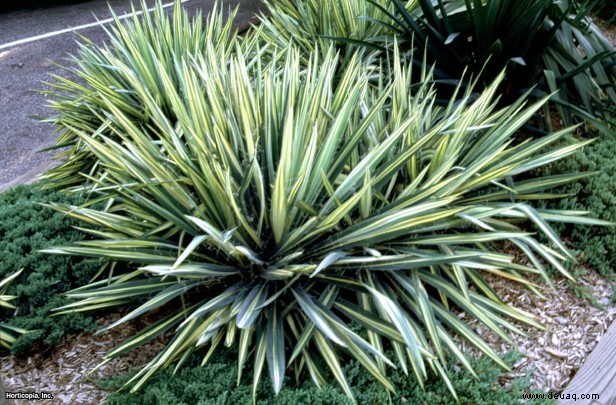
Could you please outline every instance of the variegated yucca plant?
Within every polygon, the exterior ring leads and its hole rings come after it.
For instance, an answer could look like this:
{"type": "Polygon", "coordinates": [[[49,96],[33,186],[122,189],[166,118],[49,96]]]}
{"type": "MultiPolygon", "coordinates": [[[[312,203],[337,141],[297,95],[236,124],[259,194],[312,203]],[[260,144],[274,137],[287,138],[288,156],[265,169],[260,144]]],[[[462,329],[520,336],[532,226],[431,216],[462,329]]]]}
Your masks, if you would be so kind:
{"type": "MultiPolygon", "coordinates": [[[[335,51],[313,53],[305,64],[300,50],[292,46],[270,54],[274,60],[267,64],[238,50],[232,55],[213,51],[175,60],[171,68],[157,70],[157,79],[169,105],[163,108],[144,80],[131,81],[131,93],[141,101],[140,111],[148,120],[140,121],[110,98],[103,131],[65,122],[85,151],[95,157],[99,170],[82,187],[94,202],[106,202],[105,208],[51,205],[91,226],[86,229],[95,239],[47,250],[53,253],[89,256],[126,265],[124,270],[67,294],[79,300],[62,308],[60,312],[83,311],[130,305],[135,309],[104,329],[114,328],[147,313],[159,319],[108,353],[105,363],[159,336],[172,336],[166,347],[128,382],[136,391],[161,368],[183,363],[191,353],[201,349],[204,365],[221,345],[238,347],[238,382],[247,368],[252,371],[255,390],[267,369],[275,392],[279,392],[289,369],[297,380],[308,374],[319,387],[332,376],[349,396],[354,396],[340,364],[352,357],[389,390],[396,390],[387,377],[387,367],[400,367],[423,384],[430,370],[440,375],[453,391],[443,367],[446,355],[452,355],[471,370],[457,343],[463,339],[506,368],[499,356],[456,314],[463,311],[509,342],[508,332],[523,333],[511,320],[542,327],[528,315],[502,302],[482,276],[489,273],[523,284],[540,293],[529,277],[539,275],[549,281],[546,265],[570,276],[560,263],[572,256],[551,228],[549,222],[597,223],[580,212],[536,210],[529,203],[532,199],[555,197],[548,189],[586,176],[582,174],[520,179],[516,176],[571,154],[589,142],[557,147],[569,129],[535,140],[514,143],[512,134],[545,103],[545,99],[527,106],[523,99],[504,109],[495,109],[498,80],[477,98],[468,92],[444,107],[436,105],[434,90],[426,84],[410,91],[411,68],[394,59],[385,71],[370,65],[357,52],[342,66],[335,51]],[[503,251],[501,241],[511,241],[533,265],[514,264],[512,254],[503,251]],[[529,228],[548,237],[550,245],[539,242],[529,228]]],[[[424,82],[429,83],[430,73],[423,71],[424,82]]]]}
{"type": "MultiPolygon", "coordinates": [[[[199,11],[192,14],[183,9],[180,1],[176,1],[172,15],[166,12],[161,2],[157,1],[152,13],[146,12],[120,21],[111,10],[115,20],[110,26],[103,26],[108,35],[108,45],[98,46],[83,36],[80,43],[78,55],[73,58],[74,67],[67,68],[67,75],[54,75],[49,90],[42,92],[50,98],[50,106],[59,114],[46,120],[56,126],[59,136],[53,148],[60,150],[57,159],[61,163],[45,174],[45,186],[69,188],[84,181],[83,172],[95,176],[100,172],[97,161],[77,135],[78,131],[114,137],[108,125],[108,116],[113,113],[108,106],[119,107],[132,122],[148,125],[150,119],[137,88],[147,89],[148,97],[154,98],[161,111],[172,119],[175,113],[165,88],[170,83],[163,83],[162,76],[158,72],[164,71],[170,82],[178,86],[182,81],[176,75],[175,64],[196,54],[207,54],[214,55],[221,60],[227,59],[238,44],[235,40],[234,28],[237,9],[225,15],[223,7],[215,5],[212,12],[204,19],[199,11]]],[[[251,50],[254,40],[247,39],[241,43],[244,49],[251,50]]],[[[145,3],[141,3],[142,11],[150,7],[145,3]]]]}
{"type": "MultiPolygon", "coordinates": [[[[27,333],[27,330],[10,325],[4,321],[0,321],[0,346],[10,350],[20,334],[27,333]]],[[[23,270],[22,269],[7,277],[0,281],[0,309],[15,309],[15,306],[10,302],[17,298],[16,296],[6,294],[8,288],[11,282],[19,276],[23,270]]]]}

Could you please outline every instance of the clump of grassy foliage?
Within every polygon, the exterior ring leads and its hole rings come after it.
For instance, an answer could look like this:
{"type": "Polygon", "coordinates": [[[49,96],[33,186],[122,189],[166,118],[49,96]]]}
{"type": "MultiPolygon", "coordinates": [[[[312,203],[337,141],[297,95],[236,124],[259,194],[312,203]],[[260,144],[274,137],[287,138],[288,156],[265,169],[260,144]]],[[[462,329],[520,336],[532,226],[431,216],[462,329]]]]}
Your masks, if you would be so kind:
{"type": "MultiPolygon", "coordinates": [[[[171,370],[166,370],[155,380],[144,387],[143,391],[136,394],[112,392],[105,403],[111,405],[176,404],[253,404],[251,383],[245,381],[237,387],[237,370],[233,353],[226,351],[218,351],[207,367],[200,367],[198,356],[191,356],[184,368],[174,375],[171,370]]],[[[408,377],[400,370],[392,371],[390,378],[397,392],[389,395],[383,387],[366,373],[358,362],[352,361],[344,365],[344,371],[355,388],[357,404],[383,404],[390,403],[412,405],[437,404],[451,404],[452,399],[442,379],[432,375],[426,382],[424,391],[414,379],[408,377]]],[[[452,362],[448,363],[447,371],[458,396],[460,404],[498,404],[508,405],[519,404],[523,393],[529,392],[529,377],[516,378],[507,386],[503,386],[499,380],[503,372],[488,359],[475,359],[467,357],[480,378],[475,378],[467,371],[458,367],[452,362]]],[[[308,404],[315,405],[350,405],[354,403],[340,388],[330,383],[319,388],[305,380],[300,386],[286,385],[276,397],[268,383],[262,381],[256,393],[255,403],[262,405],[270,404],[283,405],[308,404]]],[[[128,376],[121,376],[114,379],[98,382],[105,389],[117,389],[126,382],[128,376]]],[[[509,365],[513,364],[520,355],[511,352],[506,354],[504,360],[509,365]]],[[[552,404],[553,400],[531,400],[526,404],[552,404]]]]}
{"type": "MultiPolygon", "coordinates": [[[[386,18],[387,14],[394,11],[393,6],[388,0],[379,0],[375,2],[360,0],[303,0],[299,1],[291,0],[264,0],[269,12],[260,16],[260,22],[256,29],[256,35],[260,40],[269,45],[275,44],[278,48],[283,49],[291,43],[301,48],[304,61],[312,54],[316,52],[325,52],[334,43],[342,58],[348,60],[358,44],[362,44],[366,41],[393,35],[394,30],[378,22],[378,20],[386,18]],[[349,44],[337,40],[337,38],[344,38],[350,40],[349,44]]],[[[408,5],[412,7],[414,2],[410,1],[408,5]]]]}
{"type": "Polygon", "coordinates": [[[36,251],[58,244],[72,243],[82,240],[85,235],[72,227],[76,224],[76,220],[38,204],[53,201],[74,204],[84,203],[83,198],[76,196],[66,196],[59,192],[42,191],[36,186],[20,186],[0,194],[0,251],[2,255],[0,259],[0,279],[8,277],[23,268],[22,273],[14,279],[7,289],[6,294],[17,297],[10,302],[15,308],[7,325],[32,331],[18,337],[13,344],[13,350],[17,352],[28,349],[35,343],[54,344],[68,331],[78,331],[92,329],[95,325],[90,316],[75,313],[64,317],[50,317],[52,309],[70,302],[61,293],[88,282],[101,264],[77,258],[45,254],[36,251]]]}

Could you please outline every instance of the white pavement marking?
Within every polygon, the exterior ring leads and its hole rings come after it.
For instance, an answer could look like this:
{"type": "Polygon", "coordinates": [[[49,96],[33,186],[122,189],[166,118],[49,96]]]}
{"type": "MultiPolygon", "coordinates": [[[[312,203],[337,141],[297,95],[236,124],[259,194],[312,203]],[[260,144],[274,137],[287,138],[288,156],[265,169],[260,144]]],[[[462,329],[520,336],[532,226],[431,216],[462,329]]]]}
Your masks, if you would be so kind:
{"type": "MultiPolygon", "coordinates": [[[[74,32],[83,29],[106,24],[114,21],[114,18],[109,18],[107,19],[101,20],[94,23],[91,23],[69,28],[55,31],[23,39],[0,45],[0,50],[12,47],[18,45],[43,39],[63,34],[70,32],[74,32]]],[[[133,13],[126,13],[116,18],[120,20],[132,17],[134,15],[140,15],[144,13],[144,11],[140,11],[133,13]]],[[[166,8],[173,6],[175,3],[167,3],[161,7],[166,8]]],[[[155,8],[146,9],[147,12],[151,12],[155,10],[155,8]]],[[[180,3],[184,3],[191,0],[180,0],[180,3]]]]}

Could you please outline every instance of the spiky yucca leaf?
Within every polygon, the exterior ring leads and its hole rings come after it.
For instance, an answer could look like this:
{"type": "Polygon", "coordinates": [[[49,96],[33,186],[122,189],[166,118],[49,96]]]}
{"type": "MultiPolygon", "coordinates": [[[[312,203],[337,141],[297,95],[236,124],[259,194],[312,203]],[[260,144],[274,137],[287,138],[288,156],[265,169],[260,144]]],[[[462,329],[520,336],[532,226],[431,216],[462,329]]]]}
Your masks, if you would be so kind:
{"type": "Polygon", "coordinates": [[[526,179],[517,186],[514,176],[573,153],[585,143],[559,149],[552,146],[569,131],[517,144],[510,137],[546,100],[525,107],[523,99],[503,110],[494,108],[498,80],[475,100],[468,93],[443,108],[435,103],[435,91],[428,85],[409,91],[410,68],[396,61],[378,85],[369,84],[369,77],[383,74],[363,62],[360,54],[353,55],[343,67],[334,51],[313,54],[306,68],[297,49],[292,48],[266,67],[243,55],[206,54],[174,64],[176,83],[162,70],[159,80],[174,113],[170,116],[143,81],[134,82],[134,92],[142,98],[148,123],[135,123],[131,115],[110,101],[105,134],[74,126],[74,133],[87,151],[95,156],[102,171],[82,188],[108,202],[106,209],[54,206],[59,210],[93,225],[94,240],[48,250],[53,253],[81,255],[128,263],[130,271],[74,290],[69,295],[81,300],[62,309],[67,312],[134,304],[136,309],[105,329],[112,328],[159,307],[170,307],[169,314],[108,353],[106,362],[170,330],[174,337],[162,351],[130,381],[135,391],[160,369],[182,361],[195,350],[205,347],[204,364],[221,344],[239,347],[238,369],[252,368],[255,389],[262,376],[269,373],[275,392],[280,391],[287,368],[308,373],[318,386],[331,374],[350,397],[353,393],[342,371],[341,360],[345,355],[354,357],[389,390],[395,389],[387,379],[387,366],[401,367],[423,384],[429,369],[444,377],[443,359],[448,351],[469,367],[456,345],[458,335],[506,368],[496,353],[451,310],[458,307],[509,341],[508,331],[521,333],[507,318],[542,327],[525,314],[503,303],[481,276],[487,272],[535,287],[526,276],[537,273],[548,279],[543,263],[550,263],[569,276],[560,263],[571,256],[549,226],[549,221],[592,221],[577,213],[534,210],[528,203],[566,178],[526,179]],[[494,242],[511,240],[537,267],[520,266],[494,242]],[[517,224],[526,220],[551,239],[553,246],[543,245],[517,224]],[[385,349],[392,348],[396,358],[386,358],[385,349]]]}
{"type": "MultiPolygon", "coordinates": [[[[11,349],[19,334],[27,333],[27,330],[10,325],[4,322],[0,322],[0,345],[10,350],[11,349]]],[[[7,309],[13,309],[16,307],[10,302],[18,297],[15,296],[7,295],[6,292],[11,282],[20,275],[23,270],[22,269],[0,281],[0,309],[4,308],[7,309]]]]}

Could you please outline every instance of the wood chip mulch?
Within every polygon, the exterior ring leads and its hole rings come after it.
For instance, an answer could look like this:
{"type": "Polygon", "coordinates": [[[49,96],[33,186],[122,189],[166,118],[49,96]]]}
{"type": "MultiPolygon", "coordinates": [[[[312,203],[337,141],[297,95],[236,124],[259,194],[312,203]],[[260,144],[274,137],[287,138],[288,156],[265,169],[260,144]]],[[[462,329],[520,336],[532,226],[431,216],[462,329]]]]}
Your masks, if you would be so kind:
{"type": "MultiPolygon", "coordinates": [[[[524,355],[503,378],[504,382],[509,382],[514,378],[530,374],[531,388],[548,390],[550,392],[561,392],[580,368],[587,357],[616,318],[616,304],[609,302],[612,294],[613,283],[605,279],[592,270],[576,279],[576,284],[585,288],[605,310],[593,306],[587,298],[579,298],[569,286],[570,281],[559,277],[555,282],[555,291],[546,287],[542,292],[545,300],[519,284],[493,276],[486,276],[492,287],[505,303],[531,314],[546,330],[541,330],[519,323],[513,323],[528,335],[526,337],[515,334],[508,334],[514,342],[514,346],[505,342],[485,327],[472,320],[475,330],[496,352],[504,353],[515,348],[524,355]]],[[[473,354],[478,354],[476,350],[470,350],[473,354]]]]}
{"type": "MultiPolygon", "coordinates": [[[[159,338],[101,367],[92,373],[88,374],[104,360],[106,353],[145,327],[151,319],[146,318],[121,325],[107,332],[96,335],[90,333],[68,334],[49,352],[36,354],[25,357],[12,355],[0,357],[0,376],[8,392],[44,392],[53,394],[55,399],[36,401],[41,404],[102,404],[109,393],[98,388],[95,381],[125,374],[138,369],[149,362],[167,343],[159,338]]],[[[124,316],[124,312],[103,317],[96,322],[103,328],[124,316]]],[[[19,405],[32,403],[25,400],[14,400],[14,404],[19,405]]]]}

